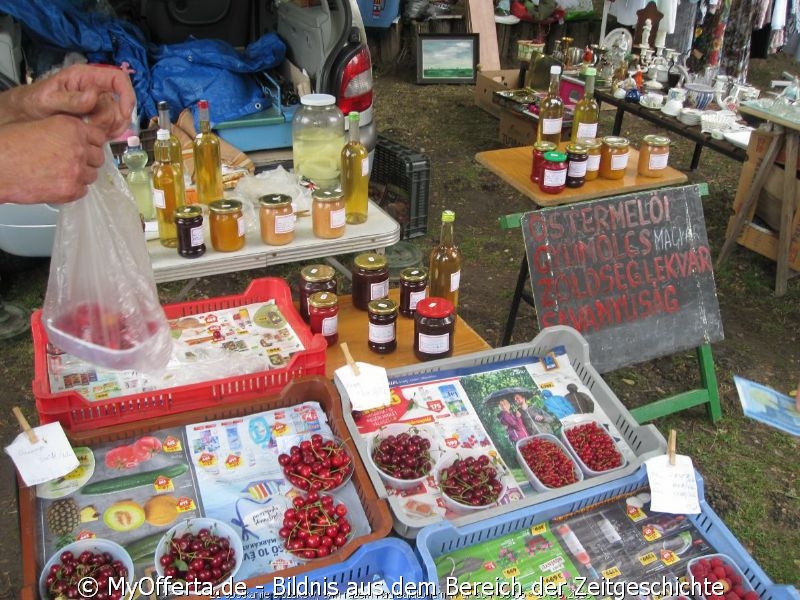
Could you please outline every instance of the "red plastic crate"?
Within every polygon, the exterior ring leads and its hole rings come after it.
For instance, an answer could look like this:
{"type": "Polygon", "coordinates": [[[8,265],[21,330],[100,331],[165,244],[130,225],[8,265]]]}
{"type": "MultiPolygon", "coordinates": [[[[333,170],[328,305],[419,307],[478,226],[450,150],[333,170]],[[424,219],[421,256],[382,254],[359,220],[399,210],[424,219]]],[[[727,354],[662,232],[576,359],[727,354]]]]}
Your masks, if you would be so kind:
{"type": "Polygon", "coordinates": [[[327,342],[320,334],[313,335],[293,306],[289,285],[281,278],[261,278],[252,281],[243,294],[165,305],[164,310],[168,320],[201,313],[274,300],[306,349],[295,354],[287,367],[114,398],[109,400],[91,401],[75,391],[51,393],[47,368],[46,349],[48,341],[39,309],[32,314],[32,332],[34,344],[34,377],[32,388],[41,424],[59,421],[67,431],[85,431],[170,414],[216,406],[229,401],[261,397],[279,392],[290,380],[307,375],[325,375],[327,342]]]}

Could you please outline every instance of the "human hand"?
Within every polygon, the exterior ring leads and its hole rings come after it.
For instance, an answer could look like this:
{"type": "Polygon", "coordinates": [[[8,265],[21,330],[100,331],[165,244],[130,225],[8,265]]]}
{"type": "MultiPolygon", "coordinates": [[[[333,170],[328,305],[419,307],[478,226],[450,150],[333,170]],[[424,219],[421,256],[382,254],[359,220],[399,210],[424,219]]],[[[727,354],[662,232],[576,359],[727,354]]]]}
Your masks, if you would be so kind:
{"type": "Polygon", "coordinates": [[[28,204],[39,203],[62,203],[79,199],[87,193],[89,185],[97,179],[97,170],[104,162],[103,146],[106,141],[106,134],[103,129],[73,116],[57,115],[33,122],[12,124],[0,127],[0,183],[0,202],[11,202],[28,204]]]}

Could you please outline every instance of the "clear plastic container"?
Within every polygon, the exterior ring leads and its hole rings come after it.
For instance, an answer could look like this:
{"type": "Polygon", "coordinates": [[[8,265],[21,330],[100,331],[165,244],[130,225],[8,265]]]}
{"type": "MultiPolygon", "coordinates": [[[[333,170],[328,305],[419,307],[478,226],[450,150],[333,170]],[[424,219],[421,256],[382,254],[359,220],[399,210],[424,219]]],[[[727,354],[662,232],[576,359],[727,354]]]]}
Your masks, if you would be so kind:
{"type": "Polygon", "coordinates": [[[341,152],[346,142],[344,116],[340,109],[336,106],[334,96],[327,94],[307,94],[301,98],[301,106],[295,113],[292,123],[293,160],[295,173],[312,181],[321,189],[332,189],[340,186],[341,170],[341,152]]]}

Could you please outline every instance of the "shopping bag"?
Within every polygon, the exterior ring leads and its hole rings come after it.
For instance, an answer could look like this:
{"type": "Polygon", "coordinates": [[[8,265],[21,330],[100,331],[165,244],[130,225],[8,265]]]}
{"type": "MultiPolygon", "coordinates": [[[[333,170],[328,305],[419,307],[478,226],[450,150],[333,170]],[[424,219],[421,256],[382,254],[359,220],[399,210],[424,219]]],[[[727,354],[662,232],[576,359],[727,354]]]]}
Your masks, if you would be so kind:
{"type": "Polygon", "coordinates": [[[100,367],[123,370],[131,369],[147,373],[157,373],[165,368],[170,357],[172,345],[169,327],[159,300],[137,206],[115,164],[110,146],[106,143],[104,165],[100,168],[97,181],[91,185],[85,197],[62,207],[55,237],[47,289],[42,313],[43,323],[50,342],[59,349],[100,367]]]}

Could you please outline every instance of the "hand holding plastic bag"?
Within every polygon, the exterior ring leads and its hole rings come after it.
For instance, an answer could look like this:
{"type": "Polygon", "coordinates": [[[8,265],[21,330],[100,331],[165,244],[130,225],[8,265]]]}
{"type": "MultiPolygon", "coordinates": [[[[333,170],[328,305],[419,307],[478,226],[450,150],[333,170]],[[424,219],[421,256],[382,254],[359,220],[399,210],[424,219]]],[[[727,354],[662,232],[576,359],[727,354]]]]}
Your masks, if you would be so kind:
{"type": "Polygon", "coordinates": [[[50,342],[63,351],[99,366],[114,369],[132,369],[147,373],[162,372],[171,356],[172,342],[166,317],[159,302],[151,265],[136,204],[115,164],[110,146],[106,143],[104,163],[85,197],[62,207],[54,244],[47,290],[43,310],[43,320],[50,342]]]}

